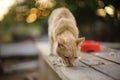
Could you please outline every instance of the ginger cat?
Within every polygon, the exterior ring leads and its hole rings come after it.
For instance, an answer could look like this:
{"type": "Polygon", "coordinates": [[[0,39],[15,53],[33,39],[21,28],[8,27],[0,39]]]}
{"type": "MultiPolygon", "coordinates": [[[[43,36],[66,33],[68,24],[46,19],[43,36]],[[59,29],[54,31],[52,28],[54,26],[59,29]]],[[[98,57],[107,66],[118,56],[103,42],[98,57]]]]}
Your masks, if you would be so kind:
{"type": "Polygon", "coordinates": [[[77,28],[75,19],[71,12],[66,8],[57,8],[59,9],[55,9],[51,14],[48,21],[49,26],[48,31],[50,32],[48,32],[51,48],[51,53],[60,57],[67,66],[73,66],[73,63],[77,56],[77,52],[78,48],[80,51],[80,45],[83,40],[85,40],[85,38],[84,37],[80,38],[78,38],[79,34],[78,28],[77,28]]]}

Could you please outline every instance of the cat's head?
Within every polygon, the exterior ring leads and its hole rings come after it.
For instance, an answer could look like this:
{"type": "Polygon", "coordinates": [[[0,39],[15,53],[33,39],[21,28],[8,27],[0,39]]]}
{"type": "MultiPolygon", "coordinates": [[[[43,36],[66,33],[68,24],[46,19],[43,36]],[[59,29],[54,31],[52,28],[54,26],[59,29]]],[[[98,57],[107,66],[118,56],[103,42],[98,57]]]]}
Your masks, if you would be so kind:
{"type": "Polygon", "coordinates": [[[79,38],[75,40],[69,40],[61,39],[62,38],[58,39],[58,43],[57,50],[58,55],[62,58],[65,64],[65,65],[69,66],[73,66],[73,62],[77,59],[77,49],[80,49],[80,44],[86,39],[84,38],[79,38]]]}

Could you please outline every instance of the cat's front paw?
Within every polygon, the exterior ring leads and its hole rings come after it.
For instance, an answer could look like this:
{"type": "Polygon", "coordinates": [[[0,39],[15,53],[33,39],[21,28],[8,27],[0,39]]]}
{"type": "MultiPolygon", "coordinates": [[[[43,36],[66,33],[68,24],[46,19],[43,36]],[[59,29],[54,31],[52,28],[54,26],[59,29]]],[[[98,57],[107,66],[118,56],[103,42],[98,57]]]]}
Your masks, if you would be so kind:
{"type": "Polygon", "coordinates": [[[59,56],[56,61],[57,65],[59,66],[63,66],[64,64],[64,62],[59,56]]]}

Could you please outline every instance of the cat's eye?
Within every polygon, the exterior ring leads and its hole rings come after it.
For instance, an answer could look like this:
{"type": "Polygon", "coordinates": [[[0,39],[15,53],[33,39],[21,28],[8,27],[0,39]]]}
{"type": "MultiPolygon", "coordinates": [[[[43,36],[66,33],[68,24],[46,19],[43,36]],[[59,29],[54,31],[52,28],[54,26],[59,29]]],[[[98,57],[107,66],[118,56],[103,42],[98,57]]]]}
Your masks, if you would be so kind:
{"type": "Polygon", "coordinates": [[[62,44],[58,44],[59,49],[60,48],[64,48],[64,47],[62,44]]]}
{"type": "Polygon", "coordinates": [[[59,45],[59,48],[63,48],[65,47],[61,45],[60,47],[59,45]]]}

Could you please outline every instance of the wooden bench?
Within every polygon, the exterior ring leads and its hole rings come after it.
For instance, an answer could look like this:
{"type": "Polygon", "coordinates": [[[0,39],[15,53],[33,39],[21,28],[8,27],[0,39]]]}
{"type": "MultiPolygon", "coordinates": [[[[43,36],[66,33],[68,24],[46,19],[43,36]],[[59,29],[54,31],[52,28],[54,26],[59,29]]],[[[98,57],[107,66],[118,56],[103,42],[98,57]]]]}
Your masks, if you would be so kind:
{"type": "Polygon", "coordinates": [[[83,57],[80,59],[75,61],[74,64],[76,66],[72,67],[67,67],[59,65],[56,63],[57,59],[57,57],[53,56],[49,56],[50,50],[49,51],[49,46],[47,42],[36,42],[36,46],[38,49],[40,53],[41,71],[42,69],[41,74],[42,74],[44,78],[40,80],[62,80],[60,79],[65,80],[120,80],[120,51],[119,51],[104,47],[100,47],[102,48],[102,51],[99,53],[88,53],[90,54],[80,53],[79,56],[83,57]]]}
{"type": "Polygon", "coordinates": [[[17,43],[12,43],[6,44],[8,43],[4,44],[0,44],[0,74],[4,74],[3,73],[5,74],[17,72],[24,71],[28,71],[36,69],[38,66],[38,62],[37,58],[38,56],[38,52],[34,44],[35,43],[33,43],[29,41],[26,41],[17,43]]]}

